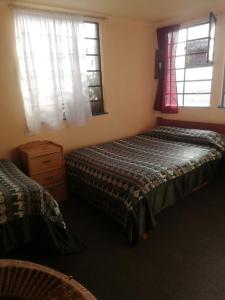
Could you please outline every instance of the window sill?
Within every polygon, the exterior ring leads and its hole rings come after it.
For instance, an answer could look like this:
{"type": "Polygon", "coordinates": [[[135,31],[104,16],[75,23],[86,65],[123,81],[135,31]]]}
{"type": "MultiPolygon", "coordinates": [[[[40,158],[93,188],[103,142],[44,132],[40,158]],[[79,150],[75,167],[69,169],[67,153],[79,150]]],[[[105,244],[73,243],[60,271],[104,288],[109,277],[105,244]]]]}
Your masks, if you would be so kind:
{"type": "Polygon", "coordinates": [[[110,114],[107,112],[102,112],[100,113],[93,113],[92,116],[93,117],[105,115],[110,114]]]}
{"type": "Polygon", "coordinates": [[[202,109],[206,109],[204,108],[209,109],[212,107],[210,106],[178,106],[178,109],[182,109],[182,108],[186,109],[189,108],[194,109],[192,108],[202,109]]]}

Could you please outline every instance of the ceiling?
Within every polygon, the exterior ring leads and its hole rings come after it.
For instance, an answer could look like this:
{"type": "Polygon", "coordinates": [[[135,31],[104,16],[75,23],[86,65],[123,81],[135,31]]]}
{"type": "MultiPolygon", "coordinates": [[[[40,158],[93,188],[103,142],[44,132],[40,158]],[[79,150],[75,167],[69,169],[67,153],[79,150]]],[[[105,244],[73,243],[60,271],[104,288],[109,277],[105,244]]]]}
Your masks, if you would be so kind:
{"type": "Polygon", "coordinates": [[[17,2],[23,2],[48,5],[52,5],[65,8],[70,8],[82,10],[114,16],[143,19],[155,22],[159,22],[172,19],[186,19],[201,15],[202,16],[207,15],[209,11],[213,11],[215,13],[225,12],[225,0],[62,0],[23,0],[25,1],[17,0],[17,2]]]}

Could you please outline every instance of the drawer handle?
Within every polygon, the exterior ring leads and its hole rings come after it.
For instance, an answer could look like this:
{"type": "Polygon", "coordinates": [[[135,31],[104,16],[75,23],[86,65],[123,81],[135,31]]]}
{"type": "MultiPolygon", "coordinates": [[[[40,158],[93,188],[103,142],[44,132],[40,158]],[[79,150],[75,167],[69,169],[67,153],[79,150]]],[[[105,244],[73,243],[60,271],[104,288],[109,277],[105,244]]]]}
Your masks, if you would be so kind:
{"type": "Polygon", "coordinates": [[[53,161],[51,160],[45,160],[47,161],[43,161],[43,163],[51,163],[53,161]]]}
{"type": "Polygon", "coordinates": [[[50,176],[45,178],[46,180],[50,180],[54,178],[54,176],[50,176]]]}

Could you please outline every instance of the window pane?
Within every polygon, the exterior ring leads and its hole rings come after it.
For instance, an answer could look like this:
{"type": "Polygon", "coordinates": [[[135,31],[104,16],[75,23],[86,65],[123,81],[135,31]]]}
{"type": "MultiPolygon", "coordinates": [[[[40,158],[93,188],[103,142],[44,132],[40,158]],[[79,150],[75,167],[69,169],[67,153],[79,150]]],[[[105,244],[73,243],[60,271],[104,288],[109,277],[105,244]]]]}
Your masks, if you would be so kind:
{"type": "Polygon", "coordinates": [[[175,67],[178,68],[184,68],[185,64],[185,56],[179,56],[181,57],[176,57],[175,63],[175,67]]]}
{"type": "Polygon", "coordinates": [[[92,22],[85,22],[86,45],[86,58],[87,74],[89,89],[89,96],[92,112],[94,114],[99,114],[103,113],[103,109],[102,88],[101,73],[100,54],[100,50],[99,29],[98,31],[99,26],[98,23],[92,22]]]}
{"type": "Polygon", "coordinates": [[[98,38],[98,34],[97,25],[96,23],[91,23],[85,22],[85,37],[90,38],[98,38]]]}
{"type": "Polygon", "coordinates": [[[99,87],[90,87],[89,90],[89,98],[91,101],[96,100],[100,100],[102,98],[101,95],[101,88],[99,87]]]}
{"type": "Polygon", "coordinates": [[[202,54],[197,54],[187,55],[186,58],[186,66],[187,68],[190,67],[204,66],[204,65],[208,64],[207,61],[207,53],[200,53],[202,54]]]}
{"type": "Polygon", "coordinates": [[[209,33],[209,24],[202,24],[204,25],[200,25],[191,27],[188,28],[188,40],[197,39],[201,38],[208,37],[209,33]]]}
{"type": "Polygon", "coordinates": [[[185,85],[185,93],[210,93],[211,91],[211,81],[195,81],[193,82],[186,82],[185,85]]]}
{"type": "Polygon", "coordinates": [[[177,45],[176,52],[176,56],[185,55],[185,51],[186,43],[178,43],[177,45]]]}
{"type": "Polygon", "coordinates": [[[183,93],[184,82],[177,82],[177,93],[183,93]]]}
{"type": "Polygon", "coordinates": [[[86,57],[87,63],[87,69],[90,70],[99,70],[99,57],[93,56],[88,56],[86,57]]]}
{"type": "Polygon", "coordinates": [[[98,101],[92,101],[90,102],[91,104],[92,113],[94,114],[99,113],[97,114],[102,113],[103,113],[103,102],[100,100],[96,100],[98,101]]]}
{"type": "Polygon", "coordinates": [[[181,29],[180,31],[179,29],[178,38],[178,43],[186,41],[187,31],[187,29],[181,29]]]}
{"type": "Polygon", "coordinates": [[[183,94],[178,94],[178,106],[183,106],[183,94]]]}
{"type": "Polygon", "coordinates": [[[87,73],[88,79],[88,85],[100,85],[100,76],[99,72],[89,72],[87,73]]]}
{"type": "Polygon", "coordinates": [[[208,50],[208,38],[206,39],[202,39],[198,40],[190,41],[187,42],[186,53],[189,54],[197,53],[202,52],[207,52],[208,50]]]}
{"type": "Polygon", "coordinates": [[[195,68],[186,69],[186,80],[199,80],[212,79],[212,66],[209,67],[195,68]]]}
{"type": "Polygon", "coordinates": [[[195,106],[206,107],[210,105],[210,94],[205,94],[197,95],[195,94],[191,95],[188,94],[184,95],[184,106],[195,106]]]}
{"type": "Polygon", "coordinates": [[[99,54],[98,43],[98,41],[96,40],[86,40],[86,54],[99,54]]]}
{"type": "Polygon", "coordinates": [[[184,69],[180,69],[182,70],[176,70],[176,80],[179,81],[183,81],[184,79],[184,69]]]}
{"type": "Polygon", "coordinates": [[[213,67],[210,61],[212,62],[213,54],[213,46],[214,40],[212,37],[210,44],[211,47],[209,49],[209,35],[214,38],[215,28],[213,25],[209,33],[210,25],[208,22],[207,24],[201,24],[196,26],[192,26],[179,30],[178,41],[176,52],[176,75],[178,99],[178,106],[199,106],[206,107],[210,105],[210,101],[213,67]],[[183,61],[182,57],[185,57],[185,62],[183,61]]]}

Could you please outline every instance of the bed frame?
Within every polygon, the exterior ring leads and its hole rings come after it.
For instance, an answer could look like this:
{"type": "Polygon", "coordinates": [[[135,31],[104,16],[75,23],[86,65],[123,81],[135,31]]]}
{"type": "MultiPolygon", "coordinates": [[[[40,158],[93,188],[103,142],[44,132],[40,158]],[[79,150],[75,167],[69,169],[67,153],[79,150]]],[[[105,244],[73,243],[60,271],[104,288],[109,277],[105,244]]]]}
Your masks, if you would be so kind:
{"type": "Polygon", "coordinates": [[[211,130],[220,133],[225,134],[225,124],[211,123],[199,122],[189,121],[170,119],[165,119],[161,117],[158,117],[156,123],[157,126],[173,126],[187,128],[193,128],[200,129],[211,130]]]}

